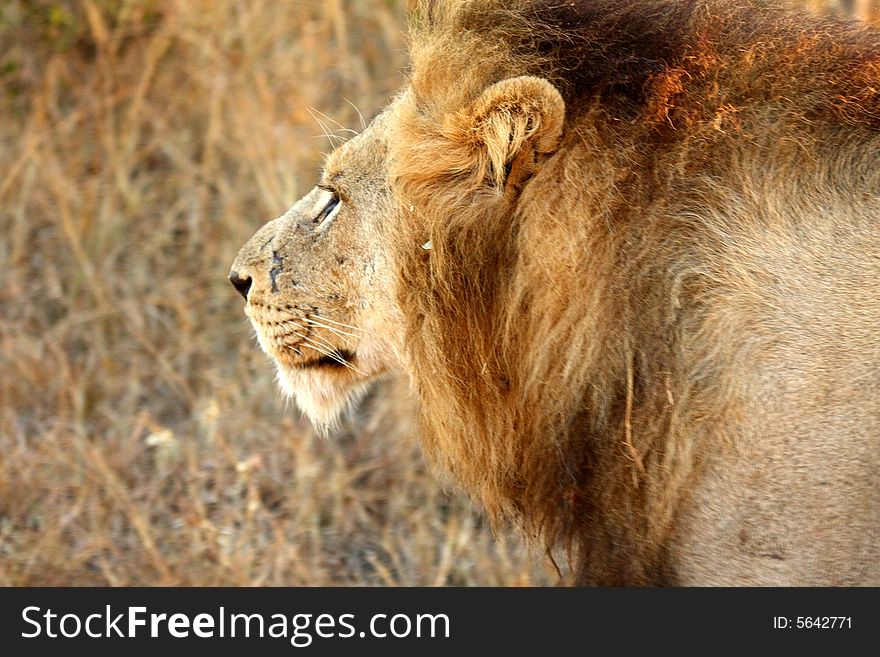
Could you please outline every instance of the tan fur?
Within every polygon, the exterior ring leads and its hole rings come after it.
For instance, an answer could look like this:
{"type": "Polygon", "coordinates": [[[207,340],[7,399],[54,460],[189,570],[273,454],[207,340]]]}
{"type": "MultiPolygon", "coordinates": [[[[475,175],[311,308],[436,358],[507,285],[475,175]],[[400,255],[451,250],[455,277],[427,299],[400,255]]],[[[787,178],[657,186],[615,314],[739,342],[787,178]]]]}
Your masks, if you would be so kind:
{"type": "Polygon", "coordinates": [[[578,584],[880,584],[880,70],[880,36],[867,28],[723,1],[472,2],[425,3],[413,12],[410,82],[369,129],[331,155],[322,180],[343,198],[343,207],[329,228],[311,226],[316,209],[304,201],[264,228],[243,248],[232,269],[251,282],[247,305],[263,345],[278,363],[281,375],[316,421],[330,422],[369,380],[391,369],[405,370],[420,401],[424,447],[497,519],[512,518],[531,537],[572,556],[578,584]],[[276,325],[301,336],[309,317],[346,324],[348,336],[311,324],[312,337],[344,352],[361,374],[295,355],[296,341],[269,341],[276,325]]]}

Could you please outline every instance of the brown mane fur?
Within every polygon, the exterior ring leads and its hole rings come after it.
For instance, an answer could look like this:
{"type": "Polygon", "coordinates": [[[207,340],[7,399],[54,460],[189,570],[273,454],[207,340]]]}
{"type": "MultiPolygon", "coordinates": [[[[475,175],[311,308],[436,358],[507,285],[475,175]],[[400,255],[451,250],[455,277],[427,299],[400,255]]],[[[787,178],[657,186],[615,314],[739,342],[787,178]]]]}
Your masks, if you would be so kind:
{"type": "MultiPolygon", "coordinates": [[[[709,450],[737,450],[728,427],[747,420],[758,381],[755,363],[772,372],[774,361],[761,354],[797,349],[797,325],[772,309],[802,310],[821,306],[783,256],[794,235],[814,230],[797,222],[824,207],[847,207],[852,219],[827,224],[869,244],[877,226],[864,191],[880,189],[880,39],[874,31],[850,23],[830,22],[761,5],[714,0],[542,1],[426,3],[413,13],[411,98],[395,109],[397,139],[391,155],[393,182],[415,220],[393,227],[413,381],[421,398],[426,449],[498,518],[515,518],[531,536],[575,553],[580,583],[663,583],[666,542],[709,450]],[[455,137],[469,107],[487,85],[515,75],[539,75],[556,85],[567,105],[562,146],[515,195],[485,181],[500,164],[455,137]],[[431,240],[432,250],[411,248],[431,240]]],[[[877,285],[867,273],[851,287],[877,285]]]]}

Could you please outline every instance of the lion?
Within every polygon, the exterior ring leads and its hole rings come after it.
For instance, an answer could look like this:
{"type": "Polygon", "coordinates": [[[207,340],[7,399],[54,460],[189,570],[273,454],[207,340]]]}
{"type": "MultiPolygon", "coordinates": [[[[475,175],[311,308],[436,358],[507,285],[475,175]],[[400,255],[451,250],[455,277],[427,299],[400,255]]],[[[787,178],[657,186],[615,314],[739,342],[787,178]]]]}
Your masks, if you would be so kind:
{"type": "Polygon", "coordinates": [[[329,426],[385,373],[402,372],[418,401],[421,440],[426,454],[499,522],[514,521],[530,543],[570,560],[571,583],[579,585],[880,585],[880,35],[871,28],[773,6],[715,0],[578,0],[573,2],[469,0],[420,3],[410,17],[411,67],[404,87],[366,129],[329,155],[318,185],[283,215],[265,225],[241,249],[230,272],[263,348],[277,365],[280,385],[318,426],[329,426]]]}

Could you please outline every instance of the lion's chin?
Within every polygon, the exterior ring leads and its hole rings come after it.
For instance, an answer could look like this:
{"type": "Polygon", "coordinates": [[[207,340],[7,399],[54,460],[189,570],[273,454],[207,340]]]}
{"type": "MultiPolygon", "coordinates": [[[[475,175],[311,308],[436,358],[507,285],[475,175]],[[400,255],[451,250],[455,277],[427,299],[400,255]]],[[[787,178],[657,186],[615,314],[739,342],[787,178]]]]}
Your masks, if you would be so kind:
{"type": "Polygon", "coordinates": [[[313,368],[298,368],[276,362],[278,373],[278,382],[284,394],[293,399],[299,408],[320,431],[327,432],[335,428],[343,414],[360,400],[370,387],[373,377],[361,378],[350,372],[326,371],[313,368]]]}

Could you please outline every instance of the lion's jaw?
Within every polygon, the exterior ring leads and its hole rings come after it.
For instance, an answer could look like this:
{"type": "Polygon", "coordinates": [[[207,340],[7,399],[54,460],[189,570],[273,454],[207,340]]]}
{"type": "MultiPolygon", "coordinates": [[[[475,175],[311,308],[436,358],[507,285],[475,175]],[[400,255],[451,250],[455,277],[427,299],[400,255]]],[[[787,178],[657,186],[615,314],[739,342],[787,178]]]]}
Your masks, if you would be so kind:
{"type": "Polygon", "coordinates": [[[293,400],[299,408],[320,432],[332,429],[344,413],[361,399],[374,381],[389,369],[388,359],[383,349],[366,341],[361,341],[356,351],[347,358],[348,366],[339,363],[331,364],[325,358],[320,365],[311,362],[291,361],[289,354],[280,353],[268,343],[259,326],[255,325],[258,340],[263,351],[271,357],[276,366],[278,384],[285,396],[293,400]]]}
{"type": "Polygon", "coordinates": [[[326,429],[333,427],[343,413],[360,399],[369,387],[370,379],[354,382],[344,380],[333,372],[313,371],[288,367],[276,361],[279,385],[286,396],[292,398],[300,409],[317,428],[326,429]]]}
{"type": "Polygon", "coordinates": [[[358,402],[374,380],[395,366],[394,353],[378,331],[363,327],[361,322],[343,315],[340,309],[331,313],[332,305],[323,310],[311,304],[298,303],[289,297],[282,302],[277,301],[264,287],[250,290],[245,310],[261,348],[275,364],[279,386],[286,397],[293,399],[302,412],[321,430],[331,429],[346,410],[358,402]],[[343,323],[334,318],[344,319],[343,323]]]}

